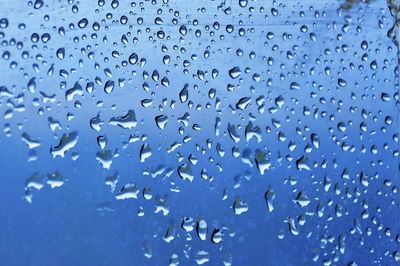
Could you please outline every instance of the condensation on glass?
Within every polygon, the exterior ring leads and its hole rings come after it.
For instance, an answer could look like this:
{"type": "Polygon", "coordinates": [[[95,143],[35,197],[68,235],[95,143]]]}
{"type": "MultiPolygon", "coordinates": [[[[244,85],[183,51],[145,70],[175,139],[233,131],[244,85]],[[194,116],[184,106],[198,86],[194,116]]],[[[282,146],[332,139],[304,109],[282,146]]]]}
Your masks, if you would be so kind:
{"type": "Polygon", "coordinates": [[[1,116],[0,159],[0,265],[335,265],[396,265],[400,260],[399,205],[399,2],[391,0],[346,1],[310,0],[200,0],[196,1],[168,0],[119,1],[115,0],[66,1],[46,0],[20,1],[2,0],[0,4],[0,109],[1,116]]]}

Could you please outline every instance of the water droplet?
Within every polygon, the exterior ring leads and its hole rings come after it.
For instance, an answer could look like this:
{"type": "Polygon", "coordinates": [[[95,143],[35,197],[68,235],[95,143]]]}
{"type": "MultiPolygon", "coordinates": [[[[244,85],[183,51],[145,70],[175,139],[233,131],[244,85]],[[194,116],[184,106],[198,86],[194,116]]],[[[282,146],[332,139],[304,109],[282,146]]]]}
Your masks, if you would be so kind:
{"type": "Polygon", "coordinates": [[[109,120],[109,124],[114,126],[118,126],[125,129],[130,129],[136,126],[137,124],[135,113],[133,110],[128,110],[128,112],[124,115],[118,117],[114,117],[109,120]]]}
{"type": "Polygon", "coordinates": [[[78,23],[79,28],[85,28],[88,24],[88,20],[86,18],[82,18],[84,19],[81,19],[78,23]]]}
{"type": "Polygon", "coordinates": [[[51,148],[50,152],[54,159],[56,156],[64,157],[66,152],[74,147],[75,147],[79,137],[78,133],[75,131],[68,133],[63,135],[60,140],[58,145],[51,148]]]}
{"type": "Polygon", "coordinates": [[[65,49],[63,48],[59,48],[56,52],[57,57],[61,60],[63,60],[65,56],[65,49]]]}
{"type": "Polygon", "coordinates": [[[229,70],[229,74],[232,79],[236,79],[237,78],[241,75],[241,71],[239,67],[235,67],[229,70]]]}

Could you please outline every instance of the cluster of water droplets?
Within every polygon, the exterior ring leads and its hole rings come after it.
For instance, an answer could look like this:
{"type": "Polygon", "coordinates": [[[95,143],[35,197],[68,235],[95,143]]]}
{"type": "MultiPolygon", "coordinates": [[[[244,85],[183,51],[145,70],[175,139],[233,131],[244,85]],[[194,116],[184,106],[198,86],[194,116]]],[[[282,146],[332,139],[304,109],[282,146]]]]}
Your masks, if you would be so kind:
{"type": "MultiPolygon", "coordinates": [[[[171,219],[155,221],[154,235],[143,239],[143,255],[151,261],[153,256],[153,243],[160,240],[183,248],[179,253],[176,248],[165,261],[171,265],[186,264],[190,262],[232,265],[244,265],[246,258],[231,251],[232,247],[260,237],[264,239],[256,254],[282,243],[283,251],[276,251],[277,257],[291,252],[299,254],[298,262],[357,265],[363,254],[374,254],[377,264],[391,264],[400,261],[398,215],[399,211],[398,172],[398,71],[397,47],[387,35],[394,22],[387,6],[380,3],[355,6],[356,10],[344,11],[336,1],[325,1],[312,5],[305,1],[201,1],[190,3],[168,0],[135,1],[99,0],[95,6],[85,1],[53,1],[37,0],[28,2],[28,12],[0,19],[1,63],[0,106],[4,136],[27,144],[27,162],[38,169],[26,177],[25,199],[34,205],[41,189],[61,189],[72,179],[83,178],[78,175],[65,177],[56,167],[51,173],[41,172],[41,164],[61,165],[63,161],[79,163],[83,160],[86,168],[103,168],[101,177],[92,177],[108,186],[116,201],[134,200],[138,216],[146,220],[146,213],[153,212],[171,219]],[[361,255],[348,254],[348,242],[353,252],[361,255]],[[372,236],[381,243],[370,240],[372,236]]],[[[113,210],[109,208],[98,208],[101,212],[113,210]]]]}

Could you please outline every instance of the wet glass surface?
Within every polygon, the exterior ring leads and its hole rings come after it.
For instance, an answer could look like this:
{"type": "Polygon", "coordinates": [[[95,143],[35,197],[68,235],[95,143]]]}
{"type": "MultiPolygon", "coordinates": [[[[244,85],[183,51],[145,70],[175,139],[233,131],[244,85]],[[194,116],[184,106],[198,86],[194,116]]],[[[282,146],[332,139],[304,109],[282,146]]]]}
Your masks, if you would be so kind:
{"type": "Polygon", "coordinates": [[[399,2],[390,0],[350,1],[306,0],[302,1],[220,0],[187,1],[179,0],[124,1],[120,0],[59,1],[53,0],[16,1],[4,0],[0,2],[0,178],[0,265],[360,265],[396,265],[400,262],[399,177],[399,37],[399,2]]]}

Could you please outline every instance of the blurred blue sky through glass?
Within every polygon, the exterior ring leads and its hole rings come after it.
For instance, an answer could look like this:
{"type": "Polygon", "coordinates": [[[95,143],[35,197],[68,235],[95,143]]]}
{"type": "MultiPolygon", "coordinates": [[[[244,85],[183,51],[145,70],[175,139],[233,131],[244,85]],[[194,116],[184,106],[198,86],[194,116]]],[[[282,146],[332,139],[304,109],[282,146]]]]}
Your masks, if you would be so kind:
{"type": "Polygon", "coordinates": [[[0,265],[347,265],[396,265],[400,262],[399,205],[399,111],[398,27],[395,23],[399,8],[394,1],[350,1],[306,0],[200,0],[196,1],[166,0],[119,1],[115,0],[43,0],[21,1],[1,0],[0,5],[0,179],[0,265]]]}

